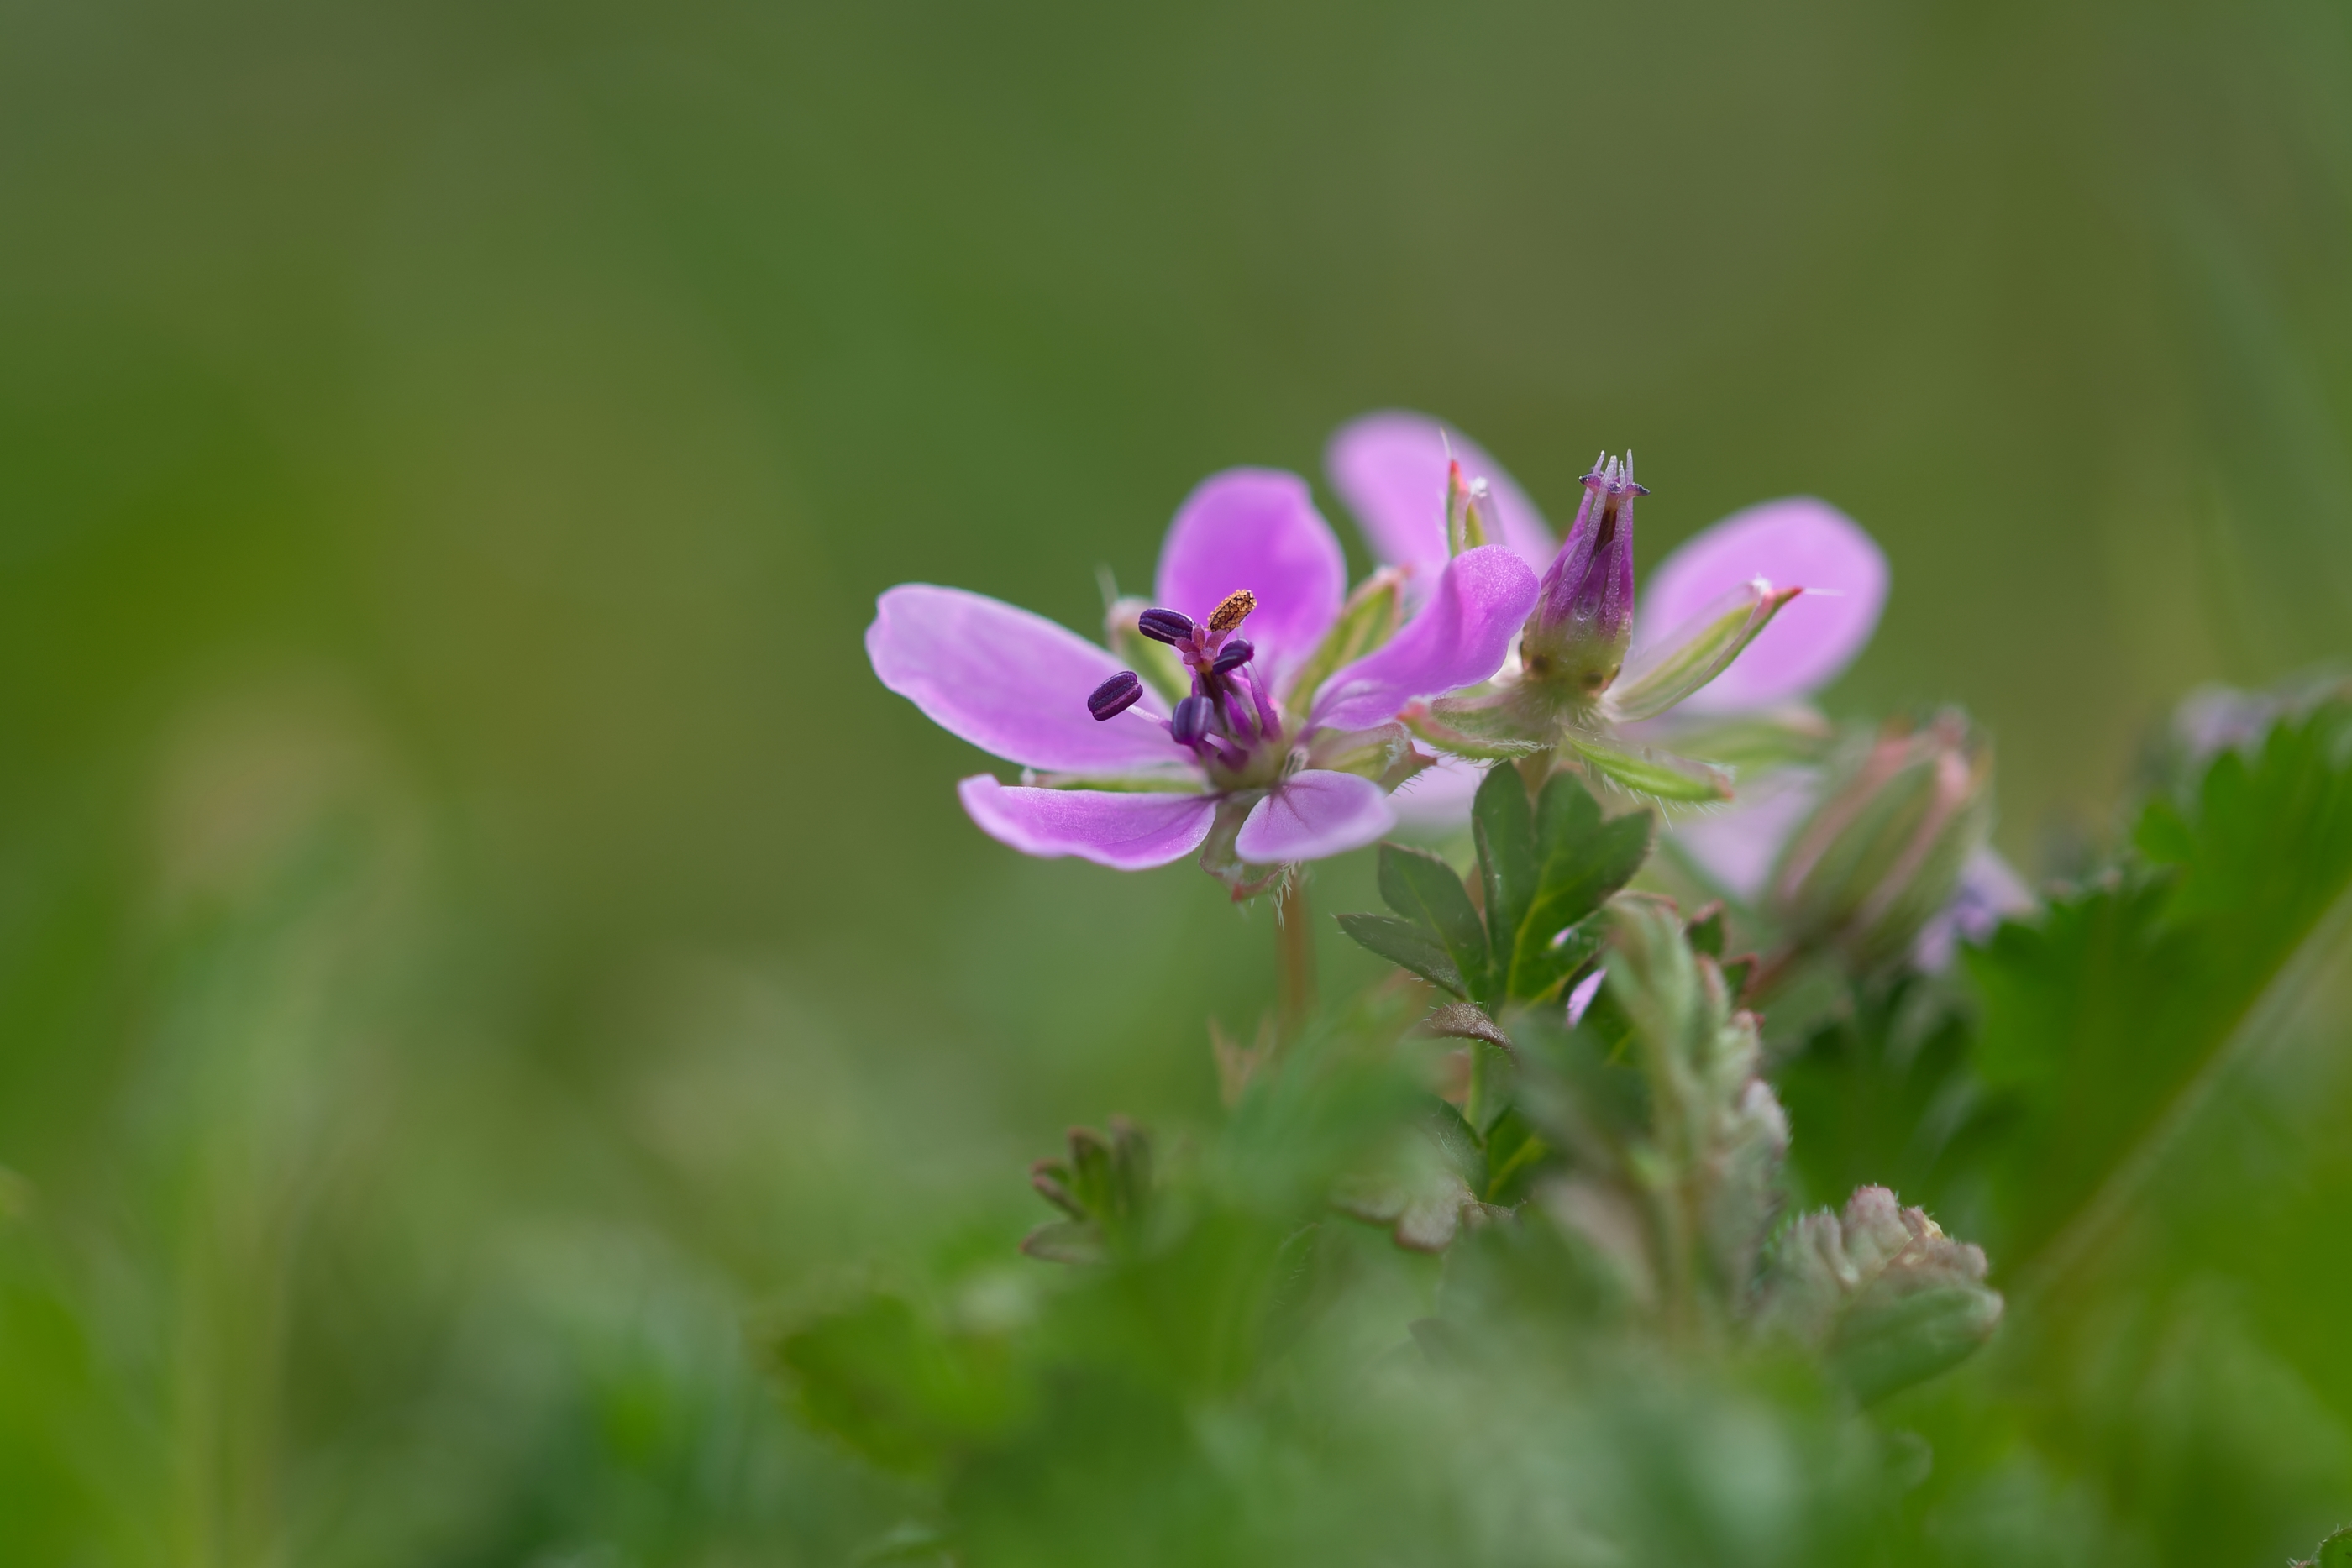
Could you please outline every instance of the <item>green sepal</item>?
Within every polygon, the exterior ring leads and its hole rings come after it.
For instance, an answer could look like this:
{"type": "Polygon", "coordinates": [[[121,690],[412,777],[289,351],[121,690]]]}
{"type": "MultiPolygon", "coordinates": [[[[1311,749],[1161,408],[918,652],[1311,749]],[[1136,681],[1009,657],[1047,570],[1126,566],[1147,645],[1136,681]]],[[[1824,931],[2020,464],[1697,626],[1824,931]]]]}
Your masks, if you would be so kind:
{"type": "Polygon", "coordinates": [[[1432,704],[1411,706],[1402,717],[1415,735],[1432,746],[1472,759],[1491,760],[1528,756],[1554,747],[1558,727],[1527,712],[1530,699],[1522,688],[1513,688],[1465,698],[1443,698],[1432,704]]]}
{"type": "Polygon", "coordinates": [[[1599,775],[1632,793],[1663,801],[1695,803],[1729,800],[1733,796],[1727,778],[1721,771],[1690,760],[1644,749],[1634,749],[1617,741],[1589,734],[1570,731],[1565,738],[1576,756],[1599,775]]]}
{"type": "Polygon", "coordinates": [[[1237,837],[1251,810],[1263,797],[1262,791],[1245,791],[1223,798],[1217,805],[1211,829],[1202,844],[1197,862],[1206,873],[1227,884],[1234,903],[1241,903],[1268,890],[1281,876],[1284,867],[1245,862],[1237,850],[1237,837]]]}
{"type": "Polygon", "coordinates": [[[1682,752],[1741,774],[1760,773],[1775,768],[1818,763],[1828,758],[1837,741],[1837,730],[1817,711],[1802,705],[1764,712],[1701,719],[1675,718],[1674,742],[1682,752]]]}
{"type": "Polygon", "coordinates": [[[1334,623],[1292,681],[1285,701],[1292,709],[1304,712],[1307,703],[1328,678],[1344,665],[1382,646],[1395,632],[1401,618],[1401,603],[1404,575],[1394,568],[1384,568],[1366,580],[1349,596],[1334,623]]]}
{"type": "Polygon", "coordinates": [[[1343,914],[1337,917],[1343,932],[1358,944],[1460,998],[1469,994],[1459,969],[1433,935],[1421,926],[1404,919],[1375,914],[1343,914]]]}
{"type": "Polygon", "coordinates": [[[1715,679],[1770,622],[1781,607],[1803,591],[1798,588],[1774,590],[1749,584],[1736,603],[1610,693],[1609,706],[1615,717],[1633,722],[1656,716],[1691,695],[1715,679]]]}

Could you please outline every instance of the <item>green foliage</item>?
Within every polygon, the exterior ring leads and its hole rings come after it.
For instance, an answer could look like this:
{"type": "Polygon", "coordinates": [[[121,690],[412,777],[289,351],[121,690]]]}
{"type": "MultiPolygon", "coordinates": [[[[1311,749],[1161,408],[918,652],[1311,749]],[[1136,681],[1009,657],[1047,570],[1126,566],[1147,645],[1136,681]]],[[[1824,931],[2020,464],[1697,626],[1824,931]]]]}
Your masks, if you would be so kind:
{"type": "Polygon", "coordinates": [[[1440,857],[1392,843],[1380,847],[1379,879],[1381,895],[1399,918],[1354,914],[1339,917],[1342,928],[1359,943],[1452,992],[1478,1003],[1490,1013],[1549,998],[1591,961],[1599,943],[1584,925],[1609,896],[1630,880],[1648,855],[1656,827],[1646,810],[1605,819],[1591,792],[1571,773],[1553,773],[1533,802],[1516,767],[1489,768],[1473,805],[1480,900],[1440,857]]]}
{"type": "Polygon", "coordinates": [[[1013,1414],[1013,1393],[1001,1345],[982,1336],[950,1332],[898,1296],[877,1293],[815,1319],[782,1336],[776,1350],[778,1363],[790,1377],[802,1416],[814,1427],[841,1437],[872,1461],[893,1469],[929,1470],[1002,1427],[1013,1414]]]}
{"type": "Polygon", "coordinates": [[[2321,1545],[2314,1558],[2304,1563],[2297,1564],[2295,1568],[2352,1568],[2352,1527],[2347,1527],[2330,1535],[2321,1545]]]}
{"type": "Polygon", "coordinates": [[[1994,1114],[2011,1123],[1982,1155],[1995,1252],[2022,1260],[2078,1223],[2096,1201],[2115,1202],[2180,1114],[2192,1108],[2234,1056],[2256,1042],[2248,1024],[2299,983],[2292,960],[2352,886],[2352,707],[2337,703],[2274,727],[2250,753],[2224,750],[2182,794],[2147,804],[2133,836],[2142,860],[2055,900],[2038,922],[2007,925],[1969,967],[1982,998],[1982,1025],[1973,1061],[1994,1114]]]}
{"type": "Polygon", "coordinates": [[[1108,1138],[1088,1128],[1073,1127],[1068,1134],[1069,1156],[1066,1161],[1039,1160],[1031,1168],[1032,1187],[1069,1217],[1066,1221],[1043,1223],[1023,1240],[1023,1250],[1034,1257],[1060,1261],[1087,1261],[1098,1257],[1106,1248],[1129,1244],[1145,1218],[1152,1183],[1150,1140],[1125,1117],[1114,1117],[1108,1138]]]}

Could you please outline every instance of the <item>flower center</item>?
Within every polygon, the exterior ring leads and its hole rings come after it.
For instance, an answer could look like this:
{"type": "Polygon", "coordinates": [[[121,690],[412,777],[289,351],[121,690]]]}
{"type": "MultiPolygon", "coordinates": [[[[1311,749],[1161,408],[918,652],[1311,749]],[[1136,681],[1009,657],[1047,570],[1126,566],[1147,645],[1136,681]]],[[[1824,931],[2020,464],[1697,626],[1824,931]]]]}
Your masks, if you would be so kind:
{"type": "MultiPolygon", "coordinates": [[[[1180,612],[1158,607],[1144,610],[1137,620],[1139,632],[1175,650],[1192,674],[1192,691],[1163,723],[1174,741],[1188,748],[1219,790],[1271,787],[1286,770],[1291,747],[1282,714],[1255,669],[1254,643],[1233,634],[1258,606],[1254,592],[1241,588],[1224,597],[1202,623],[1180,612]]],[[[1091,694],[1087,706],[1097,721],[1108,721],[1140,699],[1141,684],[1132,672],[1122,672],[1091,694]]]]}

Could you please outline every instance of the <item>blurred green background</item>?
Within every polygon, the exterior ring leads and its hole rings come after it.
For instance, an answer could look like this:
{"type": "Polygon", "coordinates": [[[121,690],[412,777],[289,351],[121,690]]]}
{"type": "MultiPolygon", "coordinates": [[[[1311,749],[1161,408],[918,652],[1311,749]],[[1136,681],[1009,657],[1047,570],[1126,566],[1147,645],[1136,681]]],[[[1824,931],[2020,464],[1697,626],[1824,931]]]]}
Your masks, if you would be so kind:
{"type": "MultiPolygon", "coordinates": [[[[761,1322],[898,1255],[999,1249],[1034,1216],[1022,1169],[1072,1119],[1202,1117],[1216,1100],[1203,1017],[1246,1027],[1273,992],[1266,926],[1189,868],[1137,877],[1015,858],[969,826],[950,784],[983,763],[872,681],[858,641],[877,590],[908,578],[969,585],[1091,627],[1099,564],[1144,585],[1172,506],[1212,468],[1268,463],[1315,475],[1328,431],[1371,406],[1424,407],[1477,435],[1561,518],[1595,448],[1642,455],[1643,560],[1750,499],[1817,492],[1885,541],[1895,579],[1882,632],[1830,701],[1843,714],[1957,698],[2000,738],[2004,846],[2025,865],[2100,834],[2148,725],[2200,679],[2263,680],[2345,649],[2352,568],[2352,18],[2332,3],[979,6],[8,1],[0,26],[0,1560],[47,1563],[837,1562],[865,1524],[866,1480],[786,1421],[747,1343],[761,1322]]],[[[1369,903],[1360,865],[1323,876],[1324,908],[1369,903]]],[[[1377,972],[1327,944],[1328,986],[1377,972]]]]}

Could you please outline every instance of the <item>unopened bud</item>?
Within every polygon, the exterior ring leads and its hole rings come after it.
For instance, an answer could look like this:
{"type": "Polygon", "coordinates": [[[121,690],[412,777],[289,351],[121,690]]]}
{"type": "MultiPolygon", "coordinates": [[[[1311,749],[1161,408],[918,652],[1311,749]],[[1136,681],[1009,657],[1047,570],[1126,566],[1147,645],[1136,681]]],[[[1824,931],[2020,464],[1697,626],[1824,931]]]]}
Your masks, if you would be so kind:
{"type": "Polygon", "coordinates": [[[1993,813],[1991,747],[1957,710],[1946,710],[1922,728],[1891,724],[1864,749],[1848,758],[1818,807],[1785,846],[1769,885],[1769,901],[1798,942],[1835,946],[1861,967],[1875,967],[1906,952],[1926,923],[1951,901],[1970,855],[1986,841],[1993,813]]]}
{"type": "Polygon", "coordinates": [[[1633,501],[1648,491],[1634,482],[1630,452],[1623,459],[1601,458],[1583,480],[1585,494],[1566,542],[1542,579],[1538,602],[1523,631],[1522,657],[1529,681],[1565,687],[1573,698],[1596,699],[1618,675],[1631,638],[1634,612],[1633,501]]]}
{"type": "Polygon", "coordinates": [[[1449,461],[1446,508],[1446,523],[1449,555],[1457,555],[1498,540],[1502,535],[1489,481],[1484,476],[1465,476],[1459,460],[1449,461]]]}

